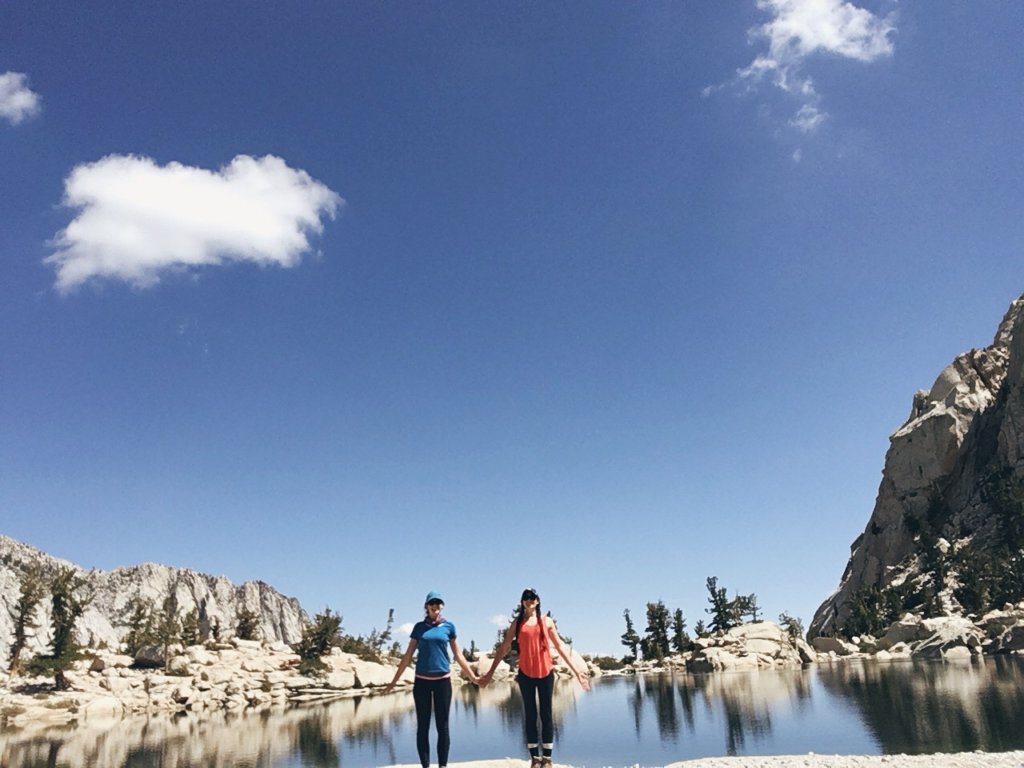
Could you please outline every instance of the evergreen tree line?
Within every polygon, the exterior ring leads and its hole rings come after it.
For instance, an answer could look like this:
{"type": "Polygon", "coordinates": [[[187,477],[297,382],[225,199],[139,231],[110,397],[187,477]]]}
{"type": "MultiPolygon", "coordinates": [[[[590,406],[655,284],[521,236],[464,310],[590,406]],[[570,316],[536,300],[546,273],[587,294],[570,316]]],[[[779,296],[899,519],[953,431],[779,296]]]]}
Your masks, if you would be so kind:
{"type": "MultiPolygon", "coordinates": [[[[662,600],[646,604],[646,617],[647,623],[643,636],[637,631],[628,607],[623,613],[626,629],[621,638],[621,643],[629,650],[623,661],[627,663],[640,659],[660,661],[673,653],[683,653],[694,649],[694,643],[686,629],[686,621],[682,610],[678,608],[670,612],[662,600]]],[[[729,599],[726,588],[718,586],[718,578],[713,576],[706,579],[709,606],[705,610],[709,620],[699,619],[693,629],[697,638],[706,637],[718,632],[725,632],[744,623],[744,619],[754,622],[761,621],[761,613],[756,594],[736,594],[729,599]]],[[[801,621],[783,612],[780,618],[780,623],[792,637],[798,637],[804,633],[801,621]]]]}

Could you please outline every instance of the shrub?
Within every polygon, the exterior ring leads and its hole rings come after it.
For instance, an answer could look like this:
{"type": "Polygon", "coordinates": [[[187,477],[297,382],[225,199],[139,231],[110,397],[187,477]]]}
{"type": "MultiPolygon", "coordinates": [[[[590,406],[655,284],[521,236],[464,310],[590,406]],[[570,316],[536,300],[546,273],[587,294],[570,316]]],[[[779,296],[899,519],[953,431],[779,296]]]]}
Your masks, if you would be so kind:
{"type": "Polygon", "coordinates": [[[317,614],[313,620],[304,627],[301,639],[293,648],[300,658],[299,670],[302,674],[312,675],[321,673],[326,667],[321,658],[333,648],[342,645],[341,628],[342,617],[338,614],[332,612],[330,608],[326,608],[324,612],[317,614]]]}
{"type": "Polygon", "coordinates": [[[610,656],[594,656],[590,658],[590,662],[599,669],[606,671],[614,671],[623,669],[627,664],[632,663],[633,659],[628,655],[620,659],[610,656]]]}

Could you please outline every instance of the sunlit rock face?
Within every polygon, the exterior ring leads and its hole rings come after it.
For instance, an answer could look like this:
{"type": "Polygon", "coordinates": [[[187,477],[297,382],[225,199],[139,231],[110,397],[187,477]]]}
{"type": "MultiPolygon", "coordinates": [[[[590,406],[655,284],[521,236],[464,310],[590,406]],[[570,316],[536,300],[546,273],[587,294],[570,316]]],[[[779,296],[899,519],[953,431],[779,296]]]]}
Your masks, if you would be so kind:
{"type": "MultiPolygon", "coordinates": [[[[59,568],[72,567],[84,580],[94,599],[76,626],[78,640],[86,646],[117,648],[127,631],[126,619],[129,605],[133,598],[149,599],[158,607],[169,595],[175,598],[179,614],[183,615],[194,609],[202,609],[211,625],[220,625],[225,636],[233,635],[239,611],[246,608],[259,614],[262,636],[267,642],[282,641],[290,644],[299,641],[306,615],[298,601],[281,594],[265,583],[249,581],[237,587],[225,577],[198,573],[190,569],[151,564],[119,568],[109,572],[85,570],[72,563],[52,557],[30,546],[0,535],[0,659],[6,659],[13,631],[12,611],[20,593],[21,578],[27,570],[36,567],[51,575],[59,568]]],[[[27,647],[30,655],[43,652],[49,641],[50,621],[48,600],[43,599],[37,613],[38,626],[27,647]]]]}
{"type": "MultiPolygon", "coordinates": [[[[961,354],[941,372],[930,390],[916,392],[909,418],[892,436],[874,509],[863,533],[851,545],[851,556],[836,591],[821,604],[809,626],[808,637],[834,633],[850,614],[850,597],[862,587],[884,588],[922,575],[920,536],[907,521],[935,519],[947,544],[983,550],[998,544],[994,509],[984,490],[987,480],[1000,470],[1019,483],[1024,471],[1024,298],[1020,297],[1010,306],[990,346],[961,354]]],[[[940,596],[944,612],[955,613],[960,609],[948,590],[940,596]]]]}

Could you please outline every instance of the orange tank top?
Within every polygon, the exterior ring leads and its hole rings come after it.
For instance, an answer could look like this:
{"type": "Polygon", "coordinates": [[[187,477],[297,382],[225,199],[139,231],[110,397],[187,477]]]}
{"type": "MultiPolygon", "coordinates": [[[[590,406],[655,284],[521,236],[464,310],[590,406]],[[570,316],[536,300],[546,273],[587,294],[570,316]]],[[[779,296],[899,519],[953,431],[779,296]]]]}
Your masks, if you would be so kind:
{"type": "Polygon", "coordinates": [[[530,678],[546,678],[552,671],[554,665],[549,646],[544,633],[553,631],[549,628],[545,628],[543,633],[539,623],[529,624],[524,622],[521,626],[519,632],[519,656],[518,663],[521,672],[530,678]]]}

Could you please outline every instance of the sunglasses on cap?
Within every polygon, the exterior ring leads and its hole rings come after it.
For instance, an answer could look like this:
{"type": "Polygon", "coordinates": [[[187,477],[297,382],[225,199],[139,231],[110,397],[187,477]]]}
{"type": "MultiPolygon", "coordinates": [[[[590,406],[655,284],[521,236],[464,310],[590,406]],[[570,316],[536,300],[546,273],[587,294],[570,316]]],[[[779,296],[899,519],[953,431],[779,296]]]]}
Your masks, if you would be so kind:
{"type": "Polygon", "coordinates": [[[439,599],[432,599],[434,600],[430,600],[427,604],[429,606],[444,605],[443,601],[439,599]]]}

